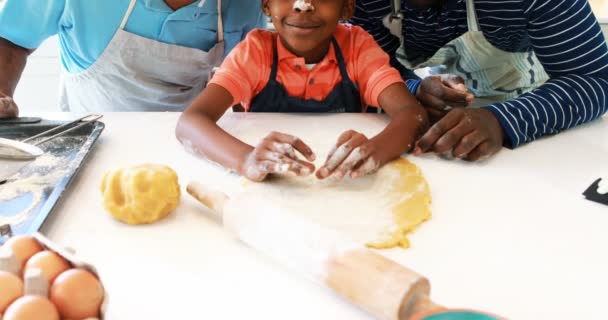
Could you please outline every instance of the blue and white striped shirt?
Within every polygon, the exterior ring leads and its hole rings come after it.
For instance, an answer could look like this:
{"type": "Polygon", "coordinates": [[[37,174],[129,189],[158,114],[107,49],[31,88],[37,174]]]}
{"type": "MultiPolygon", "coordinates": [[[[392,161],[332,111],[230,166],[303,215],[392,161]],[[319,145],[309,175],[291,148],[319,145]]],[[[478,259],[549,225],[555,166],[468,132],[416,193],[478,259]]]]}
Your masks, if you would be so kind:
{"type": "MultiPolygon", "coordinates": [[[[608,49],[599,25],[586,0],[475,0],[476,11],[480,27],[488,41],[498,48],[510,52],[521,52],[533,50],[551,79],[537,89],[511,100],[487,106],[498,118],[505,132],[510,147],[515,147],[548,134],[553,134],[600,117],[608,110],[608,49]]],[[[408,55],[427,59],[447,43],[468,31],[465,0],[447,0],[441,8],[417,9],[409,7],[406,1],[402,1],[404,14],[403,29],[408,55]]],[[[351,22],[361,26],[369,32],[391,57],[391,63],[400,70],[410,90],[415,91],[421,81],[410,71],[405,69],[396,59],[396,52],[400,44],[399,39],[391,34],[381,21],[391,12],[389,0],[357,0],[355,15],[351,22]]]]}

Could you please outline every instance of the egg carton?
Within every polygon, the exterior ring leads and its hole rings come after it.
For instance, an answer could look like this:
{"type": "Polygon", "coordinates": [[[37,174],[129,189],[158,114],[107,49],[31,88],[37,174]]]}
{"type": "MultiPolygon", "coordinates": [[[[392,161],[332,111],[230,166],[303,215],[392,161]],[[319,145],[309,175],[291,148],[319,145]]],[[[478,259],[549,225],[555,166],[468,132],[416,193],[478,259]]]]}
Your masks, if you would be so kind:
{"type": "MultiPolygon", "coordinates": [[[[104,297],[99,312],[100,318],[88,318],[85,320],[104,320],[107,308],[108,300],[107,290],[105,288],[97,270],[93,265],[79,259],[76,255],[73,249],[60,246],[39,233],[34,233],[32,236],[41,246],[45,250],[54,252],[67,261],[75,268],[84,269],[92,274],[99,280],[104,292],[104,297]]],[[[48,299],[49,286],[47,280],[40,277],[41,273],[40,272],[24,274],[24,278],[28,279],[25,289],[26,294],[30,294],[46,296],[48,299]]],[[[0,270],[9,272],[20,275],[21,273],[21,267],[18,263],[15,258],[13,263],[7,263],[4,265],[0,265],[0,270]]]]}

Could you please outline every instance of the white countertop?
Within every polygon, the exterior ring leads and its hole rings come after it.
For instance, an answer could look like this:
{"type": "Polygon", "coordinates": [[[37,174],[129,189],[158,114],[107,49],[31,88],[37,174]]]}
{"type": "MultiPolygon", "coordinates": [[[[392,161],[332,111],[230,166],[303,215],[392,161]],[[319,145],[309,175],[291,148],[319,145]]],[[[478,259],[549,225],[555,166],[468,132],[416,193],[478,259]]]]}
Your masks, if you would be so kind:
{"type": "MultiPolygon", "coordinates": [[[[608,282],[608,207],[585,200],[581,194],[594,180],[608,173],[608,121],[607,117],[588,125],[522,147],[514,151],[504,150],[487,162],[475,164],[444,160],[431,156],[408,158],[421,167],[431,187],[433,218],[411,236],[412,248],[407,250],[396,249],[383,252],[388,256],[427,276],[432,284],[432,299],[447,306],[481,309],[515,319],[608,319],[608,311],[605,307],[608,282]]],[[[167,164],[177,171],[183,188],[192,179],[210,182],[227,192],[238,180],[186,153],[173,135],[178,113],[125,113],[104,115],[106,127],[86,164],[43,227],[42,232],[57,242],[74,248],[82,258],[97,266],[110,297],[107,319],[371,319],[367,315],[327,290],[288,270],[243,245],[227,232],[184,192],[180,207],[166,219],[153,225],[134,227],[114,221],[102,208],[99,184],[105,170],[146,162],[167,164]]],[[[220,123],[231,132],[263,128],[296,134],[305,139],[306,135],[321,130],[332,141],[346,128],[358,128],[371,134],[381,129],[387,119],[366,115],[291,116],[287,115],[229,114],[220,123]]],[[[61,114],[45,114],[46,118],[61,114]]]]}

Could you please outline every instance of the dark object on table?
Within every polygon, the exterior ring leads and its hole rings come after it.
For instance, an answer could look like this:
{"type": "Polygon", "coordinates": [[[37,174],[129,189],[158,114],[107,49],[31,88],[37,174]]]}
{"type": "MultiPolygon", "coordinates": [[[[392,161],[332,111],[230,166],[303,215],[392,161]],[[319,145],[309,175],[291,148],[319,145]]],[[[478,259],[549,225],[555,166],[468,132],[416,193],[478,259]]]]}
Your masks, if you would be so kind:
{"type": "Polygon", "coordinates": [[[7,224],[0,226],[0,238],[9,238],[13,236],[13,234],[11,226],[7,224]]]}
{"type": "MultiPolygon", "coordinates": [[[[8,231],[15,235],[28,235],[38,231],[84,163],[97,139],[105,127],[104,123],[96,121],[55,139],[38,145],[45,153],[34,161],[21,169],[18,173],[12,176],[4,183],[0,185],[0,225],[5,234],[8,231]]],[[[0,137],[11,139],[21,140],[66,123],[66,121],[50,121],[44,120],[38,123],[26,124],[0,125],[0,137]]],[[[0,244],[4,243],[8,238],[0,236],[0,244]]]]}
{"type": "Polygon", "coordinates": [[[595,181],[583,194],[586,198],[588,200],[592,201],[606,205],[608,205],[608,194],[602,194],[598,193],[599,184],[602,179],[600,178],[595,181]]]}
{"type": "Polygon", "coordinates": [[[41,118],[35,117],[19,117],[15,118],[6,118],[0,119],[0,126],[4,125],[25,124],[32,124],[41,122],[41,118]]]}

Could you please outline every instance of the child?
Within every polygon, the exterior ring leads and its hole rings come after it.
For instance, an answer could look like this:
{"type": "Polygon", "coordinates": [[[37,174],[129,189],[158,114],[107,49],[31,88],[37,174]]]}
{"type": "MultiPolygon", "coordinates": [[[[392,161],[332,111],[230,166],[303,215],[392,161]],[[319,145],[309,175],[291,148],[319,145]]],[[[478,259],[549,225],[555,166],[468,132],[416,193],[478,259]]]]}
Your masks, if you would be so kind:
{"type": "Polygon", "coordinates": [[[277,32],[254,30],[231,52],[204,91],[182,114],[176,129],[177,138],[208,158],[254,181],[262,181],[270,174],[284,174],[290,172],[300,176],[310,175],[315,171],[313,151],[297,137],[273,131],[254,148],[222,130],[215,122],[232,106],[239,103],[249,112],[364,112],[367,106],[380,106],[391,118],[391,122],[381,133],[370,139],[352,129],[342,134],[324,164],[315,174],[321,180],[332,175],[341,179],[346,175],[355,178],[375,172],[383,165],[410,150],[415,140],[428,124],[426,111],[408,91],[399,73],[390,66],[388,57],[376,43],[372,37],[360,28],[340,24],[339,20],[347,20],[354,11],[354,0],[262,0],[264,13],[271,18],[277,32]],[[296,156],[296,151],[304,156],[306,160],[296,156]]]}

